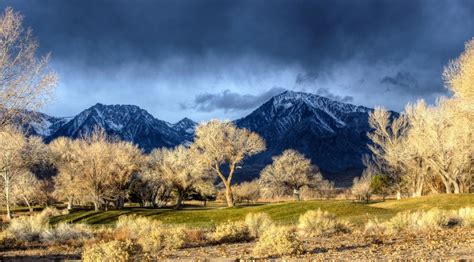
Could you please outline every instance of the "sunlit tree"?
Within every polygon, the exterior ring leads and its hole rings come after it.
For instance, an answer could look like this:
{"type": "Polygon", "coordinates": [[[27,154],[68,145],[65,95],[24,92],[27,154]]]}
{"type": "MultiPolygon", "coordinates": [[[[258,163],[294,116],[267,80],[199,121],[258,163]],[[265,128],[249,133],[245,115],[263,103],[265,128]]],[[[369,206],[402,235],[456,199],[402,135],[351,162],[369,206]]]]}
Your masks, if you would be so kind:
{"type": "Polygon", "coordinates": [[[265,142],[259,135],[246,129],[237,128],[232,122],[224,122],[217,120],[212,120],[197,127],[195,135],[195,141],[192,148],[197,152],[199,161],[214,172],[220,178],[226,189],[226,198],[228,207],[232,207],[234,204],[232,189],[232,181],[236,168],[243,163],[246,157],[249,157],[265,150],[265,142]],[[222,170],[229,170],[226,173],[222,170]],[[224,166],[228,169],[223,169],[224,166]]]}

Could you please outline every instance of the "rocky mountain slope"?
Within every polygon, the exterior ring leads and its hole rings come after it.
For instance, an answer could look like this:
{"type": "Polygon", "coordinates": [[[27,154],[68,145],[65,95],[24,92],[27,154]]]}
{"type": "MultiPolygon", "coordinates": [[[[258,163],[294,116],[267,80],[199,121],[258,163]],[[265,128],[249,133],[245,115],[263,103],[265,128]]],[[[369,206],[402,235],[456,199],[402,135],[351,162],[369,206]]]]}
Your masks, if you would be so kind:
{"type": "MultiPolygon", "coordinates": [[[[370,129],[368,122],[368,116],[372,109],[340,102],[316,95],[299,92],[287,91],[272,98],[247,116],[234,121],[237,126],[257,132],[266,140],[267,150],[263,153],[248,159],[242,169],[238,170],[241,174],[238,178],[248,180],[255,178],[263,167],[271,162],[271,158],[286,149],[296,149],[312,159],[313,163],[319,166],[326,177],[335,181],[339,184],[349,184],[353,177],[360,174],[363,168],[361,159],[363,155],[369,152],[367,147],[368,139],[366,134],[370,129]]],[[[197,123],[187,118],[181,120],[173,124],[155,118],[145,110],[133,105],[109,105],[97,104],[70,118],[57,118],[39,113],[37,118],[28,125],[29,133],[42,136],[47,142],[61,136],[76,138],[89,134],[98,126],[104,128],[107,133],[124,140],[134,142],[147,152],[159,147],[171,147],[192,142],[197,123]]]]}
{"type": "Polygon", "coordinates": [[[291,148],[299,151],[312,159],[312,162],[320,167],[325,176],[340,183],[349,183],[355,174],[359,174],[363,168],[361,159],[364,154],[368,153],[367,143],[369,142],[366,134],[370,129],[368,122],[368,116],[372,109],[340,102],[312,94],[297,92],[287,91],[272,98],[247,116],[235,121],[237,125],[259,133],[267,141],[267,151],[249,159],[250,173],[253,173],[271,162],[271,157],[280,154],[283,150],[291,148]]]}

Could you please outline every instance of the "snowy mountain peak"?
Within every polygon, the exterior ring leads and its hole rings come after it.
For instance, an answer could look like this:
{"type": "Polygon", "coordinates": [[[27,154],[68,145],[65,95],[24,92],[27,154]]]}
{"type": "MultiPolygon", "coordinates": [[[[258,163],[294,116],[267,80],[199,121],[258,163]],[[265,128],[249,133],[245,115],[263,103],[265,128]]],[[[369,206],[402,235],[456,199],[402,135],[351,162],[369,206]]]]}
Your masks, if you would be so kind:
{"type": "Polygon", "coordinates": [[[323,110],[328,113],[331,112],[343,113],[364,112],[369,112],[371,109],[362,106],[358,106],[333,100],[328,98],[313,94],[301,92],[291,91],[289,90],[273,97],[273,102],[274,106],[281,106],[285,108],[289,108],[295,103],[304,103],[314,108],[317,108],[323,110]]]}
{"type": "Polygon", "coordinates": [[[186,117],[171,126],[177,132],[183,136],[184,136],[187,141],[192,141],[193,139],[195,129],[197,126],[199,124],[190,119],[186,117]]]}
{"type": "Polygon", "coordinates": [[[177,145],[185,141],[185,139],[180,133],[170,126],[167,122],[157,119],[145,110],[137,106],[131,105],[105,105],[99,103],[83,111],[67,123],[62,126],[53,134],[46,139],[50,141],[55,138],[61,136],[65,136],[75,138],[89,134],[97,127],[103,128],[109,135],[116,136],[123,140],[131,141],[137,144],[146,151],[159,147],[169,147],[177,145]]]}

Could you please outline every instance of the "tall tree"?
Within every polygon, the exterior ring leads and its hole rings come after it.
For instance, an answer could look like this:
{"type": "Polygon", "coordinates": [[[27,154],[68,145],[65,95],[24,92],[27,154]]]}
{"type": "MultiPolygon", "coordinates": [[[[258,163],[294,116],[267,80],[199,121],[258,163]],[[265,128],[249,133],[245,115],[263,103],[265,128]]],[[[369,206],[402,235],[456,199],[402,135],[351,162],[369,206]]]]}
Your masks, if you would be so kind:
{"type": "Polygon", "coordinates": [[[228,207],[234,206],[232,190],[232,181],[236,168],[241,165],[245,158],[261,152],[265,150],[265,142],[259,135],[246,129],[237,128],[232,122],[224,122],[217,120],[212,120],[197,127],[195,137],[195,141],[192,146],[198,155],[198,160],[214,171],[223,183],[226,189],[226,198],[228,207]],[[228,172],[226,175],[223,171],[224,166],[228,168],[228,172]]]}
{"type": "Polygon", "coordinates": [[[38,42],[33,38],[31,29],[24,29],[22,24],[23,22],[23,16],[8,7],[0,18],[0,127],[11,124],[18,124],[27,115],[24,110],[36,110],[50,99],[51,93],[57,81],[56,73],[49,69],[49,54],[39,59],[38,60],[36,53],[38,46],[38,42]]]}
{"type": "Polygon", "coordinates": [[[15,184],[21,181],[19,177],[22,173],[30,171],[29,169],[38,157],[37,144],[39,140],[35,138],[27,138],[20,129],[10,126],[4,126],[0,131],[0,156],[0,169],[1,185],[3,189],[8,218],[11,218],[11,205],[14,198],[12,189],[15,184]]]}
{"type": "Polygon", "coordinates": [[[158,161],[157,165],[160,166],[163,177],[172,187],[172,188],[176,190],[177,196],[176,208],[180,208],[184,199],[193,191],[197,191],[202,185],[207,183],[212,185],[212,180],[209,179],[209,173],[204,165],[196,160],[196,154],[190,149],[184,146],[178,146],[173,149],[159,149],[155,150],[150,154],[154,155],[154,159],[158,161]]]}

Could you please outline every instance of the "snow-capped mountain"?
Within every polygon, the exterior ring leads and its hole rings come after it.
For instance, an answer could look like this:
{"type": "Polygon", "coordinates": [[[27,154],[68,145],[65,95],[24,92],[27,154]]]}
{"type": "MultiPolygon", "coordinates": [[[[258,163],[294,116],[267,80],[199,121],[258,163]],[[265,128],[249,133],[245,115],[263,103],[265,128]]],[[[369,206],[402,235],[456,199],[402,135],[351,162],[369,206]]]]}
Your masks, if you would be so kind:
{"type": "Polygon", "coordinates": [[[118,137],[124,140],[133,142],[143,149],[148,152],[155,148],[162,147],[172,147],[187,141],[186,137],[181,134],[181,130],[166,122],[155,118],[145,110],[133,105],[109,105],[97,104],[83,111],[61,127],[45,139],[49,141],[57,137],[63,136],[75,138],[89,134],[97,127],[103,128],[109,135],[118,137]]]}
{"type": "Polygon", "coordinates": [[[194,136],[195,129],[197,126],[199,124],[190,119],[186,117],[174,124],[170,124],[171,128],[175,130],[181,136],[187,141],[192,141],[194,136]]]}
{"type": "MultiPolygon", "coordinates": [[[[262,153],[247,160],[236,179],[243,180],[249,180],[257,177],[262,168],[271,162],[271,158],[286,149],[295,149],[312,159],[313,163],[319,166],[326,177],[336,181],[339,185],[350,183],[353,177],[360,174],[363,167],[361,159],[364,154],[369,153],[367,146],[369,142],[366,134],[370,129],[368,122],[368,116],[372,109],[340,102],[316,95],[299,92],[287,91],[273,97],[246,117],[234,121],[237,126],[257,132],[264,138],[267,144],[267,150],[262,153]]],[[[56,118],[41,113],[27,125],[30,134],[42,136],[47,143],[58,137],[63,136],[75,138],[85,135],[90,134],[95,127],[101,127],[110,135],[135,143],[147,152],[159,147],[173,147],[179,144],[188,144],[192,142],[197,123],[187,118],[181,120],[173,124],[157,119],[145,110],[133,105],[110,105],[96,104],[72,118],[56,118]]]]}
{"type": "Polygon", "coordinates": [[[50,116],[46,114],[38,112],[28,112],[23,116],[27,118],[27,123],[23,127],[27,134],[32,135],[44,137],[48,137],[54,133],[62,126],[70,120],[70,118],[66,117],[59,118],[50,116]]]}
{"type": "MultiPolygon", "coordinates": [[[[355,174],[360,174],[362,167],[362,156],[368,152],[367,143],[369,142],[366,134],[370,129],[368,122],[368,115],[372,109],[339,102],[323,97],[306,93],[287,91],[272,98],[246,117],[236,120],[235,123],[239,126],[256,132],[264,138],[267,144],[267,151],[252,158],[247,163],[252,167],[247,171],[242,169],[242,173],[253,173],[260,170],[267,164],[271,162],[271,157],[279,154],[286,149],[295,149],[312,159],[312,162],[320,167],[325,175],[340,182],[346,182],[351,180],[355,174]]],[[[249,174],[254,177],[257,174],[249,174]]]]}

